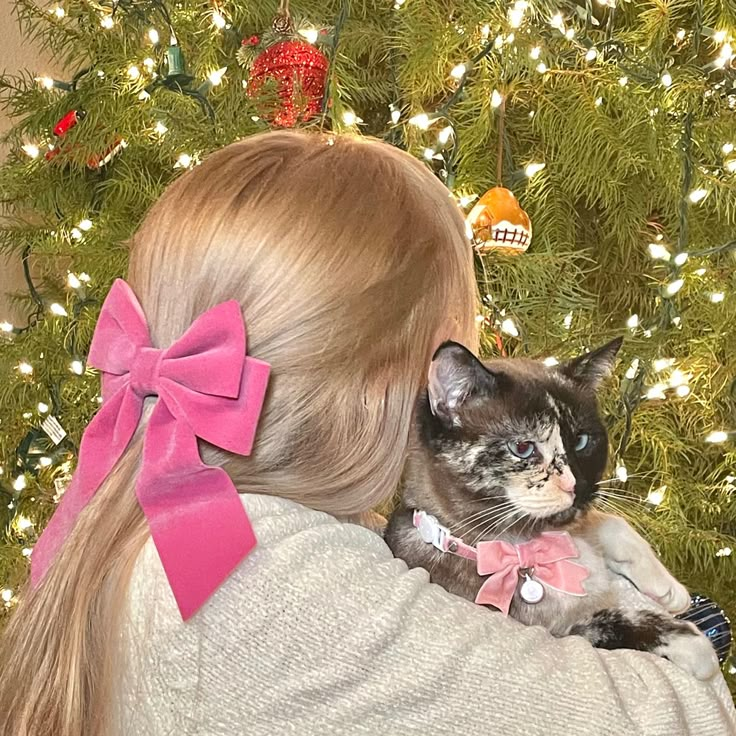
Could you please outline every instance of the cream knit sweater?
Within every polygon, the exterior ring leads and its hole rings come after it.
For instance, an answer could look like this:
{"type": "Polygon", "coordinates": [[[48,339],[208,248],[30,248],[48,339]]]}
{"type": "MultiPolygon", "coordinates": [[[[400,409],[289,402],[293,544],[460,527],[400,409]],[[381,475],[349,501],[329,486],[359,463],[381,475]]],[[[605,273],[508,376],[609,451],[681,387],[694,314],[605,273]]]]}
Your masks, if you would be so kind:
{"type": "Polygon", "coordinates": [[[191,621],[182,623],[153,545],[149,541],[136,564],[123,633],[127,660],[120,701],[120,732],[126,736],[337,735],[363,734],[392,736],[489,734],[503,736],[679,736],[726,736],[736,733],[736,714],[721,677],[708,684],[700,683],[666,661],[641,652],[600,652],[578,637],[555,639],[538,627],[525,627],[430,585],[425,570],[408,570],[374,533],[281,499],[250,495],[242,499],[260,540],[257,548],[191,621]]]}

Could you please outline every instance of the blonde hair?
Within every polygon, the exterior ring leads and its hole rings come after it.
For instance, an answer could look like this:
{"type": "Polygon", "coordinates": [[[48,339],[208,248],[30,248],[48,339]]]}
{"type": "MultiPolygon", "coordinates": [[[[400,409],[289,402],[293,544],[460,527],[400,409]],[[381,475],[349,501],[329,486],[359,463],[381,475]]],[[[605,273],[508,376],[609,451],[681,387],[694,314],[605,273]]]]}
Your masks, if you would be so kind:
{"type": "MultiPolygon", "coordinates": [[[[220,302],[235,298],[242,304],[248,335],[248,352],[272,364],[272,378],[252,457],[242,458],[202,446],[204,461],[224,466],[240,492],[272,493],[342,517],[361,514],[392,494],[398,483],[410,434],[412,411],[434,349],[443,339],[454,338],[474,346],[475,292],[471,253],[460,214],[447,191],[422,164],[395,148],[365,139],[281,132],[254,136],[220,150],[174,183],[154,206],[133,238],[128,280],[144,308],[155,346],[165,347],[180,336],[198,315],[220,302]]],[[[131,446],[83,513],[40,587],[27,591],[0,642],[0,734],[4,736],[86,736],[110,733],[119,664],[115,654],[128,585],[137,555],[148,537],[147,525],[132,491],[139,463],[145,418],[131,446]]]]}

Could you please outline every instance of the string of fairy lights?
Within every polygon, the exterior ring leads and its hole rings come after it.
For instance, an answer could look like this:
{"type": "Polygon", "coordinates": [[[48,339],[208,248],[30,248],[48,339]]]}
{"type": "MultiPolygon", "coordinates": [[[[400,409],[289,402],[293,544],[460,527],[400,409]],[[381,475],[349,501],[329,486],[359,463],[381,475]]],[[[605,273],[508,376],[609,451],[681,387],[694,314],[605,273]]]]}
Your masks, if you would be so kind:
{"type": "MultiPolygon", "coordinates": [[[[461,207],[466,208],[478,198],[478,193],[454,190],[455,163],[459,142],[453,109],[484,59],[491,54],[513,54],[515,59],[525,58],[531,73],[542,76],[558,74],[566,67],[609,69],[612,62],[620,72],[617,81],[621,89],[643,84],[667,89],[679,83],[677,68],[670,63],[654,70],[612,40],[617,0],[596,0],[608,16],[603,22],[596,20],[588,3],[584,11],[572,4],[543,19],[530,0],[514,0],[506,11],[506,27],[493,30],[488,23],[476,30],[479,51],[470,58],[453,63],[448,70],[448,95],[437,107],[425,110],[407,110],[398,100],[389,106],[387,122],[394,130],[409,126],[428,142],[418,152],[448,185],[461,207]],[[531,33],[532,28],[568,45],[570,54],[564,59],[552,54],[543,40],[531,33]],[[596,29],[606,37],[595,43],[589,36],[596,29]]],[[[208,96],[227,78],[228,66],[213,69],[199,82],[186,74],[171,15],[165,5],[157,0],[154,4],[158,20],[142,32],[139,57],[119,72],[125,89],[145,106],[162,86],[195,99],[209,119],[215,115],[208,96]]],[[[668,323],[678,327],[682,319],[671,303],[690,277],[682,269],[689,261],[736,249],[736,241],[703,251],[690,249],[685,236],[688,208],[700,206],[712,193],[708,185],[692,185],[693,170],[683,176],[684,185],[680,242],[673,245],[659,232],[646,247],[653,261],[669,271],[658,292],[668,323]]],[[[692,374],[677,365],[675,358],[661,357],[646,365],[636,357],[626,370],[622,396],[628,422],[641,401],[661,401],[673,396],[684,400],[691,392],[692,374]],[[644,382],[649,369],[658,379],[650,386],[644,382]]],[[[724,96],[730,109],[736,109],[736,57],[731,30],[702,28],[678,29],[673,38],[675,50],[690,42],[698,50],[703,42],[709,46],[709,58],[701,71],[710,84],[709,94],[724,96]]],[[[37,293],[28,272],[27,278],[38,312],[28,327],[18,327],[7,321],[0,321],[0,338],[11,339],[27,330],[39,318],[71,320],[70,304],[76,300],[86,303],[92,280],[87,273],[67,274],[68,303],[47,302],[37,293]]],[[[57,445],[68,439],[49,402],[42,401],[24,414],[24,419],[40,418],[46,434],[57,445]]],[[[96,4],[100,33],[113,33],[119,25],[120,13],[131,10],[131,0],[113,0],[108,4],[96,4]]],[[[44,453],[35,460],[37,469],[58,467],[57,500],[71,471],[73,448],[57,457],[44,453]]],[[[92,216],[58,226],[53,235],[70,242],[83,241],[96,225],[92,216]]],[[[92,68],[81,70],[70,83],[41,74],[35,79],[42,90],[72,92],[86,73],[104,77],[103,71],[92,68]]],[[[725,178],[736,173],[736,140],[721,143],[721,160],[706,173],[725,178]]],[[[518,340],[523,333],[510,314],[487,299],[486,305],[493,313],[493,323],[502,334],[518,340]]],[[[203,12],[204,23],[219,32],[234,33],[233,24],[222,4],[214,4],[203,12]]],[[[41,158],[60,144],[51,138],[23,142],[21,149],[29,159],[41,158]]],[[[358,132],[364,122],[355,110],[341,107],[332,127],[358,132]]],[[[179,151],[171,165],[177,169],[189,169],[202,161],[200,151],[179,151]]],[[[724,444],[735,437],[736,429],[716,426],[702,439],[709,444],[724,444]]],[[[532,183],[546,168],[545,161],[527,160],[516,173],[532,183]]],[[[630,316],[625,327],[633,334],[651,338],[658,326],[642,324],[637,313],[630,316]]],[[[67,369],[72,378],[85,376],[88,371],[83,355],[71,354],[67,369]]],[[[490,109],[502,114],[507,96],[500,84],[489,93],[490,109]]],[[[629,476],[622,458],[625,441],[616,453],[615,477],[624,484],[629,476]]],[[[33,532],[33,521],[17,514],[12,525],[20,536],[33,532]]],[[[16,371],[23,380],[33,381],[34,367],[29,358],[18,362],[16,371]]],[[[28,488],[28,468],[12,477],[11,486],[17,494],[28,488]]],[[[318,42],[319,28],[305,24],[297,33],[310,44],[318,42]]],[[[665,500],[666,485],[651,489],[646,501],[655,506],[665,500]]],[[[158,119],[147,133],[162,141],[170,128],[158,119]]],[[[65,22],[67,12],[62,4],[54,4],[47,10],[56,22],[65,22]]],[[[3,588],[0,597],[7,607],[16,601],[13,591],[3,588]]],[[[707,294],[711,303],[720,304],[727,298],[722,290],[707,294]]],[[[118,139],[103,166],[127,144],[118,139]]],[[[570,311],[563,319],[565,329],[571,330],[576,316],[570,311]]],[[[730,475],[724,480],[728,488],[736,491],[736,477],[730,475]]],[[[401,14],[408,0],[395,0],[394,10],[401,14]]],[[[716,551],[718,558],[732,555],[730,546],[716,551]]],[[[687,155],[683,166],[700,170],[687,155]]],[[[33,552],[30,542],[21,551],[26,558],[33,552]]],[[[488,324],[489,314],[480,314],[479,323],[488,324]]],[[[469,36],[470,30],[456,26],[457,33],[469,36]]],[[[550,355],[545,362],[553,366],[559,359],[550,355]]],[[[594,100],[597,107],[605,102],[601,95],[594,100]]],[[[701,267],[692,273],[701,277],[706,271],[701,267]]]]}

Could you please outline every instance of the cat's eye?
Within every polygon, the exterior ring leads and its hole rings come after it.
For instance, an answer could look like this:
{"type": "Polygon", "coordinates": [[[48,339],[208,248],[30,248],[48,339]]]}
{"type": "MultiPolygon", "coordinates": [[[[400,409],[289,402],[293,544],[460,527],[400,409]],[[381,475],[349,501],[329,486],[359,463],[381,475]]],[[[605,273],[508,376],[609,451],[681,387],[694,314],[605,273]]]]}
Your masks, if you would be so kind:
{"type": "Polygon", "coordinates": [[[528,441],[520,441],[516,442],[512,441],[508,443],[508,447],[511,453],[517,457],[523,459],[529,459],[534,453],[536,448],[534,442],[528,441]]]}
{"type": "Polygon", "coordinates": [[[586,433],[582,433],[577,435],[575,449],[576,452],[579,452],[583,450],[589,445],[590,439],[589,435],[586,433]]]}

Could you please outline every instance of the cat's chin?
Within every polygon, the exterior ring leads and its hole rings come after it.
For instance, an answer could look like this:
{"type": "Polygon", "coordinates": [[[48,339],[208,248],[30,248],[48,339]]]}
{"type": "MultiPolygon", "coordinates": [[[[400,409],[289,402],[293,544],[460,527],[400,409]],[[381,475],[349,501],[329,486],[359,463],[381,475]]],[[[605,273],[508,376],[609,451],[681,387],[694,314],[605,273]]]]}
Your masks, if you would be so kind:
{"type": "Polygon", "coordinates": [[[556,512],[547,516],[537,517],[534,521],[533,527],[541,532],[545,529],[552,528],[556,528],[567,525],[572,521],[580,514],[580,510],[572,506],[562,511],[556,512]]]}

